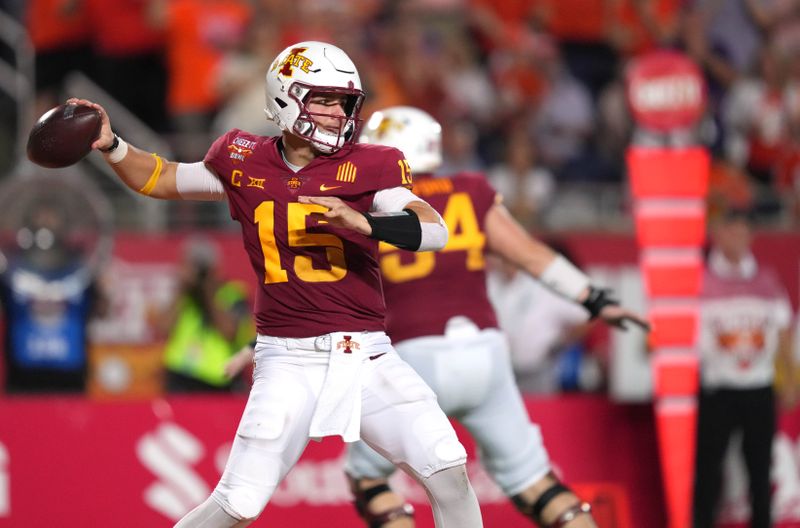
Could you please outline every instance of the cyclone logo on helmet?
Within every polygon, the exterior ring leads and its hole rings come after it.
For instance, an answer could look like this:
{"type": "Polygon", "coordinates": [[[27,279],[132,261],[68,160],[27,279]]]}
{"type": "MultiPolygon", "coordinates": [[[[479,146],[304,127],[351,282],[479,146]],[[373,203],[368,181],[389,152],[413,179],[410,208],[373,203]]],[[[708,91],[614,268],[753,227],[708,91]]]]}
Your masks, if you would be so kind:
{"type": "Polygon", "coordinates": [[[313,64],[312,60],[301,54],[309,48],[305,47],[297,47],[291,49],[289,53],[282,61],[276,60],[271,70],[275,70],[279,65],[280,67],[279,74],[290,78],[293,74],[293,68],[296,67],[300,69],[305,73],[310,73],[310,68],[313,64]]]}

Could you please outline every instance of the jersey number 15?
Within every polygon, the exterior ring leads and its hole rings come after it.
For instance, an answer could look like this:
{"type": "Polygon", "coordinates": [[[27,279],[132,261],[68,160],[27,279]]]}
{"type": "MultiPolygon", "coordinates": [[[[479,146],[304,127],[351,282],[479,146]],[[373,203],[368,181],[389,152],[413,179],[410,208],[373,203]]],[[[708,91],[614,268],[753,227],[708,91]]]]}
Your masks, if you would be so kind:
{"type": "MultiPolygon", "coordinates": [[[[287,207],[288,244],[293,247],[324,247],[326,256],[331,269],[314,269],[311,257],[306,255],[294,255],[293,270],[299,279],[306,282],[334,282],[342,279],[347,275],[347,270],[342,239],[332,234],[324,233],[309,233],[306,229],[306,218],[309,214],[326,212],[327,208],[319,205],[290,202],[287,207]]],[[[258,232],[264,259],[264,284],[270,284],[288,282],[287,272],[282,266],[275,234],[275,201],[264,201],[255,210],[254,222],[258,225],[258,232]]]]}

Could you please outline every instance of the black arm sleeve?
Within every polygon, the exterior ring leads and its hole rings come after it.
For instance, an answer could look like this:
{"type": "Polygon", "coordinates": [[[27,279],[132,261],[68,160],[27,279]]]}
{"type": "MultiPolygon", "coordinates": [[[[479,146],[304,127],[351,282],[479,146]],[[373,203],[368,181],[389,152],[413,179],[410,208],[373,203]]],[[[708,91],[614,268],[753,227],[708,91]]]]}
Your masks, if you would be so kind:
{"type": "Polygon", "coordinates": [[[371,238],[387,242],[401,249],[415,251],[420,248],[422,233],[419,218],[413,210],[405,209],[401,212],[397,213],[379,213],[373,214],[367,213],[363,213],[372,228],[371,238]]]}

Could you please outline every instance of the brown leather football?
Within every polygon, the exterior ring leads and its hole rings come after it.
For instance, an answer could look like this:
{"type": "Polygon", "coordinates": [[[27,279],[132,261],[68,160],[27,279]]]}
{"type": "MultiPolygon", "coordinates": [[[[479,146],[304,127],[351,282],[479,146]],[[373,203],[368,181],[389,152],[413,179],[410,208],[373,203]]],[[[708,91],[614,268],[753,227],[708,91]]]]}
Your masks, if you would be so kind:
{"type": "Polygon", "coordinates": [[[60,168],[75,164],[87,155],[91,150],[91,144],[99,137],[102,121],[99,110],[86,106],[71,104],[62,104],[43,114],[35,124],[30,132],[27,145],[27,154],[29,159],[38,165],[49,168],[60,168]]]}

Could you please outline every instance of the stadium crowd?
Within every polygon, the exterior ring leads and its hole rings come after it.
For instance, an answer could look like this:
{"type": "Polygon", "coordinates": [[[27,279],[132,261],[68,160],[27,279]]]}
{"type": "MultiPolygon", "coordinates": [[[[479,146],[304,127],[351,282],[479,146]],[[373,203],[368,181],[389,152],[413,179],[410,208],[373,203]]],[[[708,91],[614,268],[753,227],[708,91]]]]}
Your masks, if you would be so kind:
{"type": "Polygon", "coordinates": [[[563,229],[581,223],[597,225],[597,218],[559,214],[560,204],[582,205],[571,210],[593,211],[599,191],[607,207],[625,210],[624,187],[626,178],[623,154],[634,128],[625,105],[624,75],[631,58],[659,47],[683,51],[701,66],[708,84],[707,111],[695,137],[713,152],[711,203],[718,209],[730,204],[755,208],[760,221],[788,228],[799,222],[800,156],[800,4],[794,0],[572,0],[498,1],[487,0],[339,1],[279,0],[125,0],[109,11],[102,1],[33,0],[25,3],[7,2],[8,9],[25,23],[36,51],[38,110],[49,108],[64,95],[59,90],[65,74],[80,69],[156,131],[164,135],[180,156],[200,157],[199,148],[234,124],[256,133],[270,132],[269,123],[251,109],[263,98],[263,67],[282,47],[302,39],[335,42],[364,67],[365,115],[378,108],[411,103],[443,122],[446,162],[441,171],[486,170],[518,219],[532,229],[563,229]]]}

